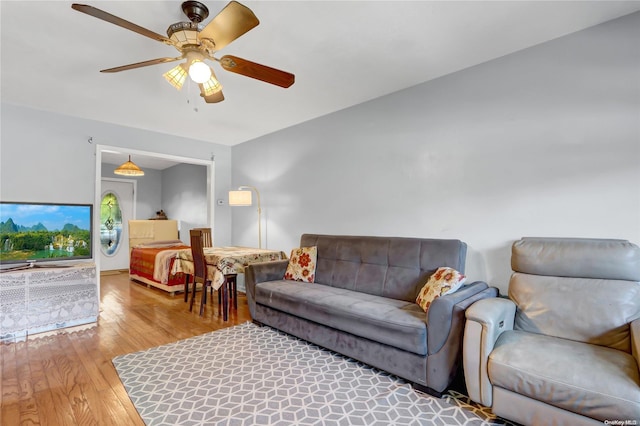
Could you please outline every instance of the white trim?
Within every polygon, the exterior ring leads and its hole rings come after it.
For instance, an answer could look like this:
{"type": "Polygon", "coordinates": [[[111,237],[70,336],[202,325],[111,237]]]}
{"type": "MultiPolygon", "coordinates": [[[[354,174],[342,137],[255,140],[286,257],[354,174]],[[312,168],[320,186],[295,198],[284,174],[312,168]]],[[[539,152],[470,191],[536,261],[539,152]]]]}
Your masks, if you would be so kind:
{"type": "Polygon", "coordinates": [[[177,162],[182,163],[186,163],[200,165],[208,165],[212,163],[212,160],[207,160],[173,155],[132,149],[120,147],[97,144],[96,147],[96,155],[99,151],[100,155],[104,151],[112,152],[113,153],[130,154],[134,156],[138,155],[155,157],[177,162]]]}

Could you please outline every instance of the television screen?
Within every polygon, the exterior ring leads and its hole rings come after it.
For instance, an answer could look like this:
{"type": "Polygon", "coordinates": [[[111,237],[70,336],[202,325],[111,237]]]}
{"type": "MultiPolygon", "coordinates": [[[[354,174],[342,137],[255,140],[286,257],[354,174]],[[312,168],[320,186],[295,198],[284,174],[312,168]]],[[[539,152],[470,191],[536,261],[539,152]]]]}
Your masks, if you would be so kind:
{"type": "Polygon", "coordinates": [[[24,202],[10,202],[0,201],[0,264],[31,263],[35,262],[86,259],[92,259],[92,204],[30,203],[24,202]]]}

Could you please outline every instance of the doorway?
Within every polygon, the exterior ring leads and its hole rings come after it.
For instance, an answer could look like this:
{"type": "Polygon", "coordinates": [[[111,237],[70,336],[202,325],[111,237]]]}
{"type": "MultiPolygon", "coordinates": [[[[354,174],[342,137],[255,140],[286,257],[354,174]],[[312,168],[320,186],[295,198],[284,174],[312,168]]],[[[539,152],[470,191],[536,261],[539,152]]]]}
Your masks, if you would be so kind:
{"type": "MultiPolygon", "coordinates": [[[[200,165],[206,167],[207,217],[207,226],[212,228],[215,234],[214,221],[214,213],[215,209],[214,200],[215,174],[215,165],[214,156],[206,160],[159,153],[98,144],[96,146],[95,165],[96,175],[95,184],[94,219],[93,221],[94,235],[100,235],[100,216],[98,207],[101,203],[101,195],[103,194],[102,179],[113,179],[111,178],[102,178],[102,166],[103,154],[108,155],[113,153],[133,156],[137,159],[144,157],[148,157],[152,159],[168,160],[177,163],[200,165]]],[[[101,251],[99,238],[94,238],[93,246],[95,255],[94,256],[98,271],[105,269],[102,264],[102,256],[98,255],[101,251]]],[[[127,246],[126,251],[128,257],[128,239],[124,242],[127,246]]],[[[136,214],[135,210],[133,219],[137,219],[136,214]]]]}

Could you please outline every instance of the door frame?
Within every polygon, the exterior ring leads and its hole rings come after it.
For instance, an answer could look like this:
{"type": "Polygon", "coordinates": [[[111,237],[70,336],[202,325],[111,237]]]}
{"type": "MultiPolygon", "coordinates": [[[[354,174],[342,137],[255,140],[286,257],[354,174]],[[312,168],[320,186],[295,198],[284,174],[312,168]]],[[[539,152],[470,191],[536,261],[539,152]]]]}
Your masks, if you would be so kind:
{"type": "MultiPolygon", "coordinates": [[[[206,160],[160,153],[106,145],[100,144],[96,144],[95,159],[95,171],[94,206],[99,206],[101,201],[102,159],[102,152],[121,153],[119,154],[146,156],[166,159],[180,163],[199,165],[204,165],[207,169],[207,217],[208,221],[207,226],[213,229],[215,206],[214,194],[215,182],[215,163],[213,155],[210,160],[206,160]]],[[[100,258],[97,254],[100,249],[100,239],[93,237],[93,245],[94,261],[96,265],[98,288],[100,291],[100,258]]],[[[93,235],[99,235],[100,217],[99,208],[93,208],[93,235]]]]}

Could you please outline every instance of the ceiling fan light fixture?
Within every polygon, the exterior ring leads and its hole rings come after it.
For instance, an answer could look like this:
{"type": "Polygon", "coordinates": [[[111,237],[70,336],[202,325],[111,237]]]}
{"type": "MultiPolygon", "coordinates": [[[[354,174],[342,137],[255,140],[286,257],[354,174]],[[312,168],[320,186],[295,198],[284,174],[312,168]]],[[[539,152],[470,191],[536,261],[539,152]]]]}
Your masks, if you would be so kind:
{"type": "Polygon", "coordinates": [[[212,70],[211,76],[208,80],[201,84],[202,91],[205,96],[209,96],[222,90],[222,86],[220,82],[216,78],[212,70]]]}
{"type": "Polygon", "coordinates": [[[180,64],[167,72],[163,74],[164,78],[173,86],[178,90],[182,90],[181,89],[183,85],[186,80],[188,74],[185,68],[185,64],[180,64]]]}
{"type": "Polygon", "coordinates": [[[211,68],[203,62],[199,60],[194,60],[189,67],[189,75],[192,80],[197,83],[205,83],[211,78],[212,74],[211,68]]]}
{"type": "Polygon", "coordinates": [[[129,154],[129,160],[118,167],[114,170],[114,174],[118,175],[131,176],[144,176],[144,171],[139,168],[136,164],[131,161],[131,157],[129,154]]]}

